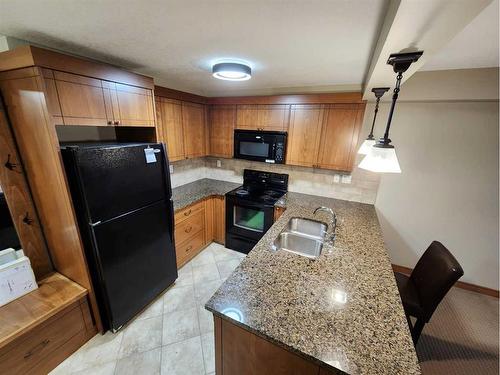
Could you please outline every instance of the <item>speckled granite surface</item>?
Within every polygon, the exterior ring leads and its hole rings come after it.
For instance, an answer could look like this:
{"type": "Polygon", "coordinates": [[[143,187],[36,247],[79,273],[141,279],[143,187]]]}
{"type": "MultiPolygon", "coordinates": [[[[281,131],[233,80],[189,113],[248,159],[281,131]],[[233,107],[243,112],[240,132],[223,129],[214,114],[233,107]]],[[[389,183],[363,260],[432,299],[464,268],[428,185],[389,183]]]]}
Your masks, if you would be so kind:
{"type": "Polygon", "coordinates": [[[172,197],[174,206],[174,210],[179,210],[201,199],[214,195],[223,195],[241,185],[241,184],[210,179],[205,179],[200,180],[177,187],[172,190],[172,197]]]}
{"type": "MultiPolygon", "coordinates": [[[[420,374],[420,369],[411,339],[390,264],[390,260],[384,247],[381,231],[373,205],[338,200],[289,192],[277,205],[286,206],[287,210],[259,242],[240,265],[206,304],[206,308],[215,314],[322,365],[349,374],[420,374]],[[283,251],[272,252],[271,244],[292,216],[312,218],[314,208],[321,205],[330,207],[336,212],[338,220],[335,245],[325,245],[322,254],[316,261],[283,251]]],[[[315,218],[329,223],[329,214],[319,212],[315,218]]],[[[224,183],[220,186],[230,188],[224,183]]]]}

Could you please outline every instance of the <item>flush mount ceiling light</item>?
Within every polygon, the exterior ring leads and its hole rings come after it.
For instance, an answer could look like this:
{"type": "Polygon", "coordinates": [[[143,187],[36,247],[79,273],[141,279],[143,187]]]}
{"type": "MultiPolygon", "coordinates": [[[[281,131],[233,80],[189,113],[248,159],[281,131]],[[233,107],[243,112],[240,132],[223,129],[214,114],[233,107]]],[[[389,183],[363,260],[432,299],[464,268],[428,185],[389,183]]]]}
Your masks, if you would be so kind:
{"type": "Polygon", "coordinates": [[[393,93],[392,102],[384,135],[372,148],[359,165],[360,168],[375,172],[384,173],[401,173],[401,171],[394,146],[390,144],[389,132],[394,110],[400,89],[401,82],[403,77],[402,73],[406,71],[412,63],[417,61],[423,53],[423,51],[418,52],[391,54],[386,64],[393,65],[393,70],[397,75],[396,84],[393,93]]]}
{"type": "Polygon", "coordinates": [[[224,63],[220,63],[213,65],[212,69],[212,73],[213,77],[224,80],[237,81],[243,81],[251,79],[251,68],[245,64],[230,62],[226,62],[224,63]]]}
{"type": "Polygon", "coordinates": [[[384,94],[386,92],[391,88],[388,87],[381,88],[372,88],[372,92],[376,95],[376,102],[373,120],[370,133],[367,138],[362,144],[358,151],[358,155],[359,154],[367,155],[376,142],[373,133],[375,123],[378,111],[380,99],[384,94]]]}

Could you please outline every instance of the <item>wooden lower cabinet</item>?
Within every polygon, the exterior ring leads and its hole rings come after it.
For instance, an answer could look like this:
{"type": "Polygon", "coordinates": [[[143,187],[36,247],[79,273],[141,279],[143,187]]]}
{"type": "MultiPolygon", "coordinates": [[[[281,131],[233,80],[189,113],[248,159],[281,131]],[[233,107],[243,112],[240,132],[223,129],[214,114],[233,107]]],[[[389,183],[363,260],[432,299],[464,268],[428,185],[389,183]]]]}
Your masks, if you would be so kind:
{"type": "Polygon", "coordinates": [[[213,241],[223,244],[225,239],[225,196],[210,196],[175,212],[175,238],[177,267],[180,268],[200,252],[205,247],[213,241]]]}
{"type": "Polygon", "coordinates": [[[0,308],[0,374],[47,374],[96,334],[96,328],[93,321],[88,303],[88,295],[84,289],[61,275],[53,274],[41,282],[38,289],[0,308]]]}
{"type": "Polygon", "coordinates": [[[320,366],[250,332],[220,317],[214,316],[215,351],[216,371],[216,375],[253,375],[257,374],[262,375],[332,375],[335,373],[320,366]]]}

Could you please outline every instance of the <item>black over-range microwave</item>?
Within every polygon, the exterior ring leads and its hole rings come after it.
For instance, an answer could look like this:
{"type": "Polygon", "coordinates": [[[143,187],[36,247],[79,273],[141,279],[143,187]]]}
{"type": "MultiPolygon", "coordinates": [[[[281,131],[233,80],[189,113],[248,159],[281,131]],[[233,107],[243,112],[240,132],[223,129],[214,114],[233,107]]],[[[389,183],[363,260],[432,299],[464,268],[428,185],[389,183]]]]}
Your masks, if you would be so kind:
{"type": "Polygon", "coordinates": [[[243,159],[270,163],[283,164],[285,159],[287,132],[271,131],[239,130],[234,130],[234,158],[243,159]]]}

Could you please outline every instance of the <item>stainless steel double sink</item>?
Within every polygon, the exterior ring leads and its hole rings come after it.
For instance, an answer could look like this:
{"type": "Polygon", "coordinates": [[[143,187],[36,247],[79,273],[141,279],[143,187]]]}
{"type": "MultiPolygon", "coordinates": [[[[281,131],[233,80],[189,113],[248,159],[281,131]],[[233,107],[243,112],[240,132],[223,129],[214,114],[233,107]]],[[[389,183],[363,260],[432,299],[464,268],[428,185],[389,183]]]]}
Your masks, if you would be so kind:
{"type": "Polygon", "coordinates": [[[283,250],[313,259],[317,258],[321,255],[328,227],[325,223],[316,220],[294,217],[289,220],[287,225],[277,237],[273,244],[273,251],[283,250]]]}

